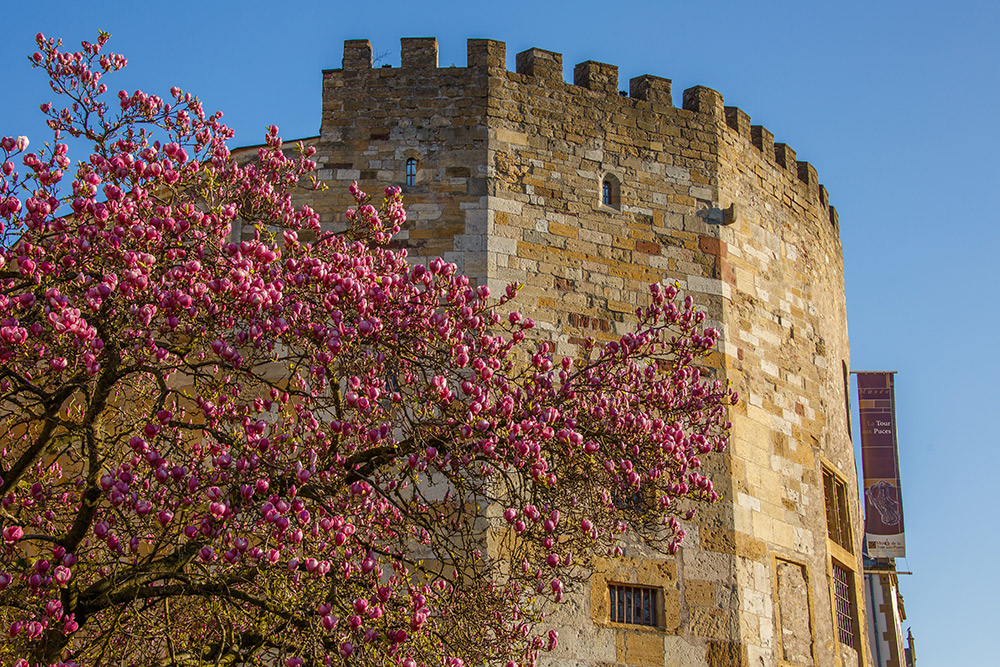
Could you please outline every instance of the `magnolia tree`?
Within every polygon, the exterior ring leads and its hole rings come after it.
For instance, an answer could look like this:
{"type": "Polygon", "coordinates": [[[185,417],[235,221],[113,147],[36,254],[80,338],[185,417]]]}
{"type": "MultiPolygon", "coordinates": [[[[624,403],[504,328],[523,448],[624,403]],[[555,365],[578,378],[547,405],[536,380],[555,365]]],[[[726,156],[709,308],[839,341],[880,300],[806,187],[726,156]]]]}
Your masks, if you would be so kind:
{"type": "Polygon", "coordinates": [[[233,134],[190,95],[174,88],[168,98],[122,91],[108,101],[104,75],[125,66],[124,57],[106,51],[106,34],[73,53],[41,35],[33,59],[66,105],[42,104],[54,140],[37,148],[22,137],[2,139],[0,191],[0,632],[0,662],[8,665],[301,664],[439,665],[531,663],[558,639],[540,620],[597,556],[620,556],[622,541],[632,532],[674,551],[698,502],[717,498],[698,457],[725,447],[732,391],[698,372],[719,335],[674,287],[654,285],[633,332],[603,346],[589,344],[579,358],[554,357],[551,345],[531,338],[532,321],[513,309],[514,285],[496,299],[442,260],[409,266],[405,252],[387,248],[405,218],[398,189],[389,189],[379,209],[357,188],[348,231],[325,230],[309,207],[295,205],[291,192],[309,182],[312,148],[286,149],[273,126],[253,163],[238,164],[224,144],[233,134]],[[83,161],[71,163],[65,138],[94,147],[83,161]]]}

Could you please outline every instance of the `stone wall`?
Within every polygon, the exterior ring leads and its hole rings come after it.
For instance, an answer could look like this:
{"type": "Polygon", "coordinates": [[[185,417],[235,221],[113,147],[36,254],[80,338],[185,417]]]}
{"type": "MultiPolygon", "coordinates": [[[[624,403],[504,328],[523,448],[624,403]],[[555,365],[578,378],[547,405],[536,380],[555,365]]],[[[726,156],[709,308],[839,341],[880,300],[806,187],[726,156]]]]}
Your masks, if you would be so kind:
{"type": "MultiPolygon", "coordinates": [[[[721,501],[703,510],[677,558],[634,548],[623,561],[603,563],[584,590],[554,616],[564,638],[548,662],[563,665],[845,665],[871,662],[861,631],[854,651],[839,642],[831,587],[834,560],[854,574],[855,600],[862,600],[860,553],[827,539],[823,469],[836,474],[852,491],[848,507],[857,546],[862,536],[844,387],[849,359],[838,221],[814,168],[735,107],[725,107],[720,93],[700,86],[684,91],[682,108],[673,107],[670,80],[648,75],[637,77],[620,93],[616,66],[590,61],[574,66],[572,85],[563,80],[562,55],[534,48],[516,55],[516,71],[508,72],[503,42],[468,40],[468,67],[438,68],[435,39],[403,39],[401,68],[372,67],[372,46],[364,39],[346,42],[342,69],[324,71],[321,133],[308,141],[318,148],[319,175],[331,188],[308,200],[328,226],[342,224],[351,180],[373,194],[390,185],[403,185],[410,221],[399,238],[415,262],[441,256],[496,292],[512,281],[524,283],[517,306],[538,322],[537,333],[557,343],[557,354],[571,353],[588,335],[607,341],[625,332],[653,281],[677,281],[724,334],[713,372],[734,384],[744,400],[734,409],[732,447],[710,463],[721,501]],[[660,624],[653,629],[611,623],[608,611],[608,583],[651,585],[659,591],[660,624]],[[404,186],[406,160],[417,160],[416,184],[404,186]],[[605,179],[613,195],[609,203],[601,201],[605,179]]],[[[863,605],[855,605],[854,626],[864,628],[863,605]]]]}
{"type": "MultiPolygon", "coordinates": [[[[486,207],[486,152],[487,132],[485,118],[488,74],[486,68],[438,68],[436,39],[403,39],[401,68],[372,68],[372,49],[367,40],[346,41],[343,69],[323,71],[323,105],[320,137],[310,140],[317,147],[318,176],[331,187],[310,202],[326,224],[343,224],[345,210],[354,204],[346,188],[354,180],[377,200],[387,185],[403,186],[409,223],[397,239],[417,262],[440,257],[459,264],[460,270],[483,283],[486,279],[487,212],[486,207]],[[417,161],[416,184],[407,186],[404,179],[406,160],[412,158],[417,161]]],[[[470,42],[470,56],[478,56],[478,51],[470,42]]]]}
{"type": "MultiPolygon", "coordinates": [[[[736,488],[735,530],[765,542],[769,554],[802,564],[816,636],[812,658],[817,665],[850,664],[850,652],[840,650],[831,595],[831,557],[854,572],[855,600],[863,600],[859,548],[849,552],[827,538],[823,476],[824,465],[855,490],[857,485],[846,400],[849,363],[842,255],[837,218],[811,164],[795,160],[795,153],[785,144],[776,144],[765,128],[751,126],[747,115],[735,108],[724,108],[720,97],[708,111],[726,122],[721,141],[720,199],[738,204],[739,222],[724,229],[720,245],[730,268],[725,274],[732,287],[725,326],[727,375],[745,394],[734,418],[733,475],[736,488]]],[[[765,558],[745,558],[737,586],[758,603],[744,606],[743,625],[752,665],[758,650],[763,658],[774,652],[785,655],[796,640],[784,641],[774,624],[779,617],[774,577],[767,575],[775,563],[765,558]]],[[[849,513],[854,519],[854,545],[861,545],[861,514],[856,491],[850,499],[849,513]]],[[[857,605],[855,624],[863,628],[863,605],[857,605]]]]}

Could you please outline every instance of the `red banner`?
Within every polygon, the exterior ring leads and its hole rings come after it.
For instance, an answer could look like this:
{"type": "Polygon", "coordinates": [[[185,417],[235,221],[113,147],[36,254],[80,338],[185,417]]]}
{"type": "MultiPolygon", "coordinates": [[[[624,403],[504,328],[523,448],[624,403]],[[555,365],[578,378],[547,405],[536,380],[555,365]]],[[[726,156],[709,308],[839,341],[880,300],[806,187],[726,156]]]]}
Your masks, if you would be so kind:
{"type": "Polygon", "coordinates": [[[875,558],[905,557],[903,517],[897,447],[894,395],[894,375],[887,372],[858,372],[858,382],[864,485],[866,542],[869,556],[875,558]]]}

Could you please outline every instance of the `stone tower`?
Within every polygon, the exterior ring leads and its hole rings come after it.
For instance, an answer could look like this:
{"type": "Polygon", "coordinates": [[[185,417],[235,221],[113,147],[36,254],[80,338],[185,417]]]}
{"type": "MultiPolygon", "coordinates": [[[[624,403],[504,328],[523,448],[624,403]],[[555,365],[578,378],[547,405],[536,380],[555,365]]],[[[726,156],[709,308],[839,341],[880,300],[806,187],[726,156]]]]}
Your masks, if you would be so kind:
{"type": "Polygon", "coordinates": [[[590,61],[574,66],[572,85],[564,82],[562,55],[534,48],[516,55],[516,72],[507,71],[503,42],[469,39],[467,67],[440,67],[434,38],[402,39],[401,67],[374,67],[368,40],[346,41],[342,68],[324,71],[321,134],[305,141],[318,149],[319,176],[332,186],[309,201],[327,223],[342,222],[351,180],[375,194],[387,185],[403,186],[410,222],[400,238],[416,262],[441,256],[496,292],[512,281],[525,283],[517,306],[533,317],[561,353],[571,353],[588,335],[607,340],[623,333],[652,281],[675,281],[705,309],[723,337],[717,372],[731,381],[744,398],[734,410],[731,448],[713,462],[720,502],[703,510],[677,557],[637,552],[594,573],[588,590],[552,620],[562,626],[560,647],[546,658],[552,664],[823,666],[868,665],[862,601],[861,528],[847,397],[849,360],[842,255],[837,216],[814,168],[738,108],[724,106],[721,94],[700,86],[685,91],[681,108],[674,107],[670,80],[649,75],[631,78],[628,91],[619,91],[617,66],[590,61]],[[612,596],[649,596],[655,610],[650,626],[622,620],[611,608],[612,596]]]}

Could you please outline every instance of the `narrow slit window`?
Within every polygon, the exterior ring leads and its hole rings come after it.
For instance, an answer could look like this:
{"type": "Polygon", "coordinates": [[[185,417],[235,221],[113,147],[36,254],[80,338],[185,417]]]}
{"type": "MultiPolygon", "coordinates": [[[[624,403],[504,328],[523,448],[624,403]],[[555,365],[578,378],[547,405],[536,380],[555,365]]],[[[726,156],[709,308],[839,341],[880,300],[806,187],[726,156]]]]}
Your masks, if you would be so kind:
{"type": "Polygon", "coordinates": [[[610,622],[659,627],[658,603],[658,589],[647,587],[611,584],[609,588],[610,598],[610,622]]]}
{"type": "Polygon", "coordinates": [[[601,186],[601,204],[614,208],[619,208],[620,204],[620,184],[617,178],[613,174],[608,174],[602,179],[601,186]]]}
{"type": "Polygon", "coordinates": [[[410,186],[414,186],[416,181],[417,161],[415,158],[407,158],[405,165],[405,185],[410,186]]]}
{"type": "Polygon", "coordinates": [[[843,377],[845,404],[847,432],[848,430],[848,437],[852,439],[852,430],[850,396],[850,373],[847,365],[846,360],[842,360],[843,377]]]}

